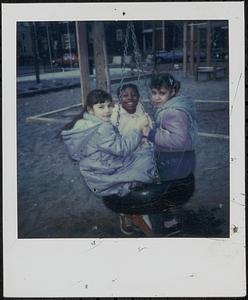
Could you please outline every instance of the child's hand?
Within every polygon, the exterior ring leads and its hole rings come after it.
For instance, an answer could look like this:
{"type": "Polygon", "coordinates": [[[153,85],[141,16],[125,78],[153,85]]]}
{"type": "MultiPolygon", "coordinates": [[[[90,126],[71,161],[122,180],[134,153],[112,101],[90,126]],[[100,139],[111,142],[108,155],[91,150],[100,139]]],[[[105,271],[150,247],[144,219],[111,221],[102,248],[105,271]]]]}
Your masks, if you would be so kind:
{"type": "Polygon", "coordinates": [[[149,126],[149,121],[147,115],[145,114],[144,116],[140,117],[137,119],[137,123],[136,123],[139,130],[142,130],[145,126],[149,126]]]}
{"type": "Polygon", "coordinates": [[[151,129],[150,126],[144,126],[142,130],[142,132],[143,136],[147,137],[148,136],[151,129]]]}
{"type": "Polygon", "coordinates": [[[149,123],[149,127],[152,128],[153,128],[153,124],[152,120],[148,114],[146,113],[149,123]]]}

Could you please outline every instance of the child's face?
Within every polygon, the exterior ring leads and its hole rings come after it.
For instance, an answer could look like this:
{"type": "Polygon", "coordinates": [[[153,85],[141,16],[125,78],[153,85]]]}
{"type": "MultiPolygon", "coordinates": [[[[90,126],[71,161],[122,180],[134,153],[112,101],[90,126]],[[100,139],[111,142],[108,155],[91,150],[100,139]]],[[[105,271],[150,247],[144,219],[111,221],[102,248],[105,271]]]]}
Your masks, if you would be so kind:
{"type": "Polygon", "coordinates": [[[162,106],[165,103],[172,98],[175,94],[175,90],[173,89],[168,89],[164,87],[159,88],[161,89],[152,88],[151,90],[152,100],[155,106],[158,107],[162,106]]]}
{"type": "Polygon", "coordinates": [[[121,92],[121,102],[122,106],[128,113],[132,114],[136,112],[136,108],[139,100],[139,98],[135,90],[131,88],[127,88],[121,92]]]}
{"type": "Polygon", "coordinates": [[[101,120],[105,122],[110,122],[112,113],[113,111],[113,103],[108,101],[109,102],[100,103],[96,103],[98,104],[93,105],[93,107],[88,110],[89,112],[101,120]]]}

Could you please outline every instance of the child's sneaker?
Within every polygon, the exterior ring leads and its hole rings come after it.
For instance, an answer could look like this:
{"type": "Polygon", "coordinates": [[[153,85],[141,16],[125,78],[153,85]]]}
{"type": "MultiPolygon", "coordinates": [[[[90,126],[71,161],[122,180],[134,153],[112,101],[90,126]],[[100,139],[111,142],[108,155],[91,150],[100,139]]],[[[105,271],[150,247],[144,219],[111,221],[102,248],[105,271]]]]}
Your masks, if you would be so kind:
{"type": "Polygon", "coordinates": [[[130,217],[133,224],[134,225],[136,225],[147,237],[151,237],[154,236],[153,229],[152,231],[152,226],[148,215],[131,215],[130,217]]]}
{"type": "Polygon", "coordinates": [[[123,234],[127,235],[131,235],[135,232],[134,231],[131,220],[130,219],[127,215],[123,214],[120,214],[120,229],[123,234]]]}
{"type": "Polygon", "coordinates": [[[181,227],[179,223],[176,218],[174,218],[172,219],[164,222],[164,236],[168,237],[172,236],[176,236],[177,234],[181,232],[181,227]]]}
{"type": "Polygon", "coordinates": [[[179,223],[176,218],[173,218],[173,219],[165,221],[164,222],[164,226],[165,228],[169,228],[178,224],[179,224],[179,223]]]}

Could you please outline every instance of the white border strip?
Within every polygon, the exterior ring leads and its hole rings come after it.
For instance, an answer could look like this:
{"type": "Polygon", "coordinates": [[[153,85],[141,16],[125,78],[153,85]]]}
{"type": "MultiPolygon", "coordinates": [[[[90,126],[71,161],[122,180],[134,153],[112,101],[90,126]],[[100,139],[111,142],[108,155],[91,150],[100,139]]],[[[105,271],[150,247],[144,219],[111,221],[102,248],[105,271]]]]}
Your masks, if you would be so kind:
{"type": "Polygon", "coordinates": [[[16,298],[23,297],[172,297],[237,297],[246,295],[245,250],[245,224],[244,220],[245,189],[244,94],[244,2],[193,2],[127,3],[95,3],[7,4],[2,5],[2,17],[3,115],[3,224],[4,296],[16,298]],[[17,238],[16,134],[16,68],[15,52],[16,46],[16,21],[105,20],[155,20],[221,20],[225,19],[229,21],[230,60],[230,104],[233,108],[230,114],[230,151],[231,159],[230,168],[231,228],[239,228],[227,239],[165,239],[42,239],[22,240],[17,238]]]}

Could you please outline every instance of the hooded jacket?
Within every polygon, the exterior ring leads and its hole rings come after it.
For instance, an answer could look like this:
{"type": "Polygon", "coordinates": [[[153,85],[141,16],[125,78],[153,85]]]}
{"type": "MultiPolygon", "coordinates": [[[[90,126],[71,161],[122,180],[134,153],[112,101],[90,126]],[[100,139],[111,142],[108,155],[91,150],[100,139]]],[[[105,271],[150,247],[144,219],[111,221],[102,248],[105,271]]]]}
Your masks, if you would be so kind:
{"type": "Polygon", "coordinates": [[[153,181],[155,169],[153,158],[153,154],[151,148],[146,148],[135,155],[135,150],[138,146],[141,140],[141,133],[134,129],[129,135],[124,137],[120,135],[119,130],[109,122],[104,122],[91,114],[85,113],[84,118],[78,121],[71,130],[62,131],[62,136],[72,159],[79,161],[80,171],[84,178],[90,190],[99,196],[106,196],[114,194],[121,196],[125,195],[139,182],[148,183],[153,181]]]}
{"type": "MultiPolygon", "coordinates": [[[[141,103],[138,103],[136,109],[135,113],[132,114],[128,113],[120,104],[120,112],[119,110],[120,116],[118,129],[122,135],[126,135],[130,133],[129,132],[133,130],[137,121],[137,119],[145,114],[142,108],[142,107],[141,103]]],[[[111,115],[111,120],[112,124],[116,125],[117,124],[118,108],[118,104],[116,104],[113,110],[112,117],[111,115]]]]}
{"type": "Polygon", "coordinates": [[[182,96],[175,96],[158,108],[155,114],[155,122],[156,128],[152,129],[149,134],[148,139],[155,144],[155,148],[159,173],[162,180],[172,180],[186,177],[194,171],[196,163],[195,152],[194,150],[198,140],[198,132],[196,118],[196,111],[194,103],[190,98],[182,96]]]}

